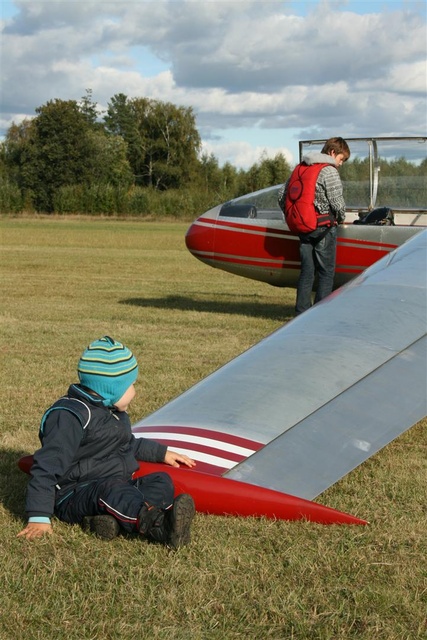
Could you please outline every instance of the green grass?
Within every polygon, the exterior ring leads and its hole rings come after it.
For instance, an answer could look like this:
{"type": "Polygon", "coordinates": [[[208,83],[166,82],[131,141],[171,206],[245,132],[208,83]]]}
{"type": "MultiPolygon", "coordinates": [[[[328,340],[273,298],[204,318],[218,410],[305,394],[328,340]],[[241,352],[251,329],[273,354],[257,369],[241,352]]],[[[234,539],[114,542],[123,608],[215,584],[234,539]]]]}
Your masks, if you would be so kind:
{"type": "Polygon", "coordinates": [[[187,253],[184,243],[186,224],[125,221],[2,218],[0,222],[1,244],[1,354],[0,495],[1,541],[0,640],[24,637],[28,640],[126,639],[149,638],[154,640],[315,639],[410,640],[427,638],[426,614],[427,606],[427,504],[426,421],[417,425],[322,495],[324,504],[364,517],[372,524],[363,528],[196,515],[192,544],[174,554],[135,537],[121,537],[108,544],[55,520],[53,537],[32,543],[15,537],[23,526],[26,477],[17,468],[16,459],[38,447],[38,424],[44,409],[76,380],[76,364],[81,351],[92,340],[106,333],[128,344],[137,355],[141,370],[137,396],[129,410],[133,421],[145,416],[291,318],[295,292],[245,280],[204,266],[187,253]]]}

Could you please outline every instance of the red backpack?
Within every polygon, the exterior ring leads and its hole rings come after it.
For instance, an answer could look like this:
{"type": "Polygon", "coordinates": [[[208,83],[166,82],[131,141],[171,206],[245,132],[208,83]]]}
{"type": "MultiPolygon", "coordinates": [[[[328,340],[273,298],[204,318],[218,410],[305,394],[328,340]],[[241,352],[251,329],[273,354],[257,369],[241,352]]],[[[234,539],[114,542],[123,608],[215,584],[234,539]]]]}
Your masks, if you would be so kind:
{"type": "Polygon", "coordinates": [[[318,163],[311,165],[302,163],[296,166],[290,177],[287,185],[284,212],[286,221],[290,231],[300,234],[310,233],[320,226],[329,227],[333,225],[334,219],[331,213],[320,215],[316,210],[314,204],[316,182],[319,174],[322,168],[333,165],[326,163],[318,163]]]}

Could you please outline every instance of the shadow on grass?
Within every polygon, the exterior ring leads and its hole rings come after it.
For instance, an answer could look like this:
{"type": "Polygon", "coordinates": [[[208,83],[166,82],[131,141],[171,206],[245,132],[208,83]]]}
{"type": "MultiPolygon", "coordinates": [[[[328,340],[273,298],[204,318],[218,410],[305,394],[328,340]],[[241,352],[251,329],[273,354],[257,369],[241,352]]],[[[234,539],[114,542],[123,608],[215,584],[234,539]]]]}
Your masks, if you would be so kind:
{"type": "Polygon", "coordinates": [[[21,471],[17,465],[19,459],[23,456],[28,455],[29,451],[21,451],[2,449],[0,451],[0,501],[9,512],[16,517],[25,518],[25,497],[27,484],[30,476],[21,471]]]}
{"type": "Polygon", "coordinates": [[[238,301],[228,300],[223,302],[210,300],[200,300],[185,296],[176,296],[172,295],[160,298],[131,298],[120,300],[120,304],[132,305],[142,307],[152,307],[162,309],[173,309],[185,311],[193,311],[213,313],[223,313],[277,320],[288,320],[294,316],[294,310],[293,305],[260,303],[252,301],[238,301]]]}

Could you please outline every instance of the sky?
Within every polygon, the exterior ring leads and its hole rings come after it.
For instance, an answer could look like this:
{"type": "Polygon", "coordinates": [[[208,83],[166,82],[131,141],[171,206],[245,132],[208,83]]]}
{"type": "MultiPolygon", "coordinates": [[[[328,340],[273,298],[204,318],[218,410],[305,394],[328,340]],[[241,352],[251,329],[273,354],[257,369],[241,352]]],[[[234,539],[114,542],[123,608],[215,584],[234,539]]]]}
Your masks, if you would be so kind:
{"type": "Polygon", "coordinates": [[[246,0],[0,0],[0,67],[1,75],[0,114],[0,136],[4,136],[10,125],[35,116],[35,109],[51,100],[81,100],[89,88],[100,112],[105,111],[112,97],[120,92],[131,98],[146,97],[193,109],[204,152],[214,154],[221,167],[226,161],[245,170],[263,158],[282,153],[292,165],[298,161],[298,140],[321,139],[337,135],[345,137],[427,135],[427,46],[426,27],[426,1],[394,0],[386,2],[341,0],[318,1],[246,0]]]}

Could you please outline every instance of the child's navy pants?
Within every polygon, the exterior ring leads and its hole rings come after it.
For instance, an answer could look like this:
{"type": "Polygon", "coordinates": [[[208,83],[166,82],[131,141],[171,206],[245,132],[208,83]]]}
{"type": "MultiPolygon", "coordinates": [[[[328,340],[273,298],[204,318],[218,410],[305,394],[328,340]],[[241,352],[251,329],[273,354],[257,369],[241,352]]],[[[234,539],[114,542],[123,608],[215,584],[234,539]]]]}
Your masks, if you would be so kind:
{"type": "Polygon", "coordinates": [[[65,491],[58,494],[55,506],[55,514],[60,520],[72,524],[80,523],[85,516],[102,515],[109,514],[116,518],[125,531],[135,533],[138,529],[137,525],[138,515],[144,503],[164,509],[172,505],[174,497],[174,488],[172,480],[166,472],[151,473],[136,480],[127,481],[117,478],[106,478],[76,485],[70,494],[65,491]]]}

